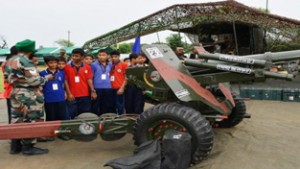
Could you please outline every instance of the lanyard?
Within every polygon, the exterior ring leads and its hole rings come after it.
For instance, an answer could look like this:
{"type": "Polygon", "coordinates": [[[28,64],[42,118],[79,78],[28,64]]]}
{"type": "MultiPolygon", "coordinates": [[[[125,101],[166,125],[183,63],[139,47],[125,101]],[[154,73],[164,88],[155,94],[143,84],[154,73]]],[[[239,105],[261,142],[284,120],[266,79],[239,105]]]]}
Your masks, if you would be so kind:
{"type": "Polygon", "coordinates": [[[73,61],[71,64],[72,68],[76,75],[77,77],[79,73],[81,67],[83,67],[83,66],[82,62],[81,65],[78,67],[73,64],[73,61]],[[75,69],[74,70],[74,68],[75,68],[75,69]]]}
{"type": "Polygon", "coordinates": [[[111,69],[111,74],[115,74],[114,73],[116,66],[121,62],[116,62],[118,63],[113,63],[112,70],[111,69]]]}
{"type": "Polygon", "coordinates": [[[102,71],[102,74],[105,74],[106,73],[106,69],[108,65],[108,63],[105,65],[104,65],[98,61],[99,64],[102,71]]]}

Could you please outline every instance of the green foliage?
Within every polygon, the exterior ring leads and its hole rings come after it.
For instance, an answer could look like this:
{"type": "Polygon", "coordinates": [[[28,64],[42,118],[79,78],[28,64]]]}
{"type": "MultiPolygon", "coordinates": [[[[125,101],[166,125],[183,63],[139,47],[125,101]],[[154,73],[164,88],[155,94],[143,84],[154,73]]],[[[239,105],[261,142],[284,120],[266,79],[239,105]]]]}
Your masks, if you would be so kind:
{"type": "Polygon", "coordinates": [[[177,48],[175,47],[183,47],[185,51],[185,53],[187,53],[191,52],[192,47],[193,46],[187,43],[183,42],[182,43],[182,38],[183,37],[179,36],[179,34],[172,34],[166,38],[166,41],[169,46],[174,50],[177,48]]]}
{"type": "Polygon", "coordinates": [[[132,49],[132,45],[134,44],[131,43],[123,43],[119,44],[119,52],[123,54],[126,54],[131,53],[132,49]]]}
{"type": "Polygon", "coordinates": [[[166,39],[167,44],[174,50],[177,48],[175,47],[184,47],[182,40],[181,41],[182,37],[180,36],[178,35],[180,34],[173,34],[169,35],[166,39]]]}
{"type": "Polygon", "coordinates": [[[293,50],[299,50],[300,48],[300,44],[298,43],[292,42],[294,41],[283,42],[285,41],[272,41],[274,42],[269,42],[267,46],[267,51],[274,52],[286,51],[293,50]]]}
{"type": "Polygon", "coordinates": [[[289,40],[283,40],[283,38],[274,39],[268,38],[267,39],[267,51],[276,52],[284,51],[295,50],[299,50],[300,48],[300,30],[295,30],[294,32],[295,34],[296,35],[289,40]]]}
{"type": "MultiPolygon", "coordinates": [[[[118,45],[120,47],[118,48],[120,53],[124,54],[128,54],[132,52],[133,43],[122,43],[118,45]]],[[[142,43],[141,46],[145,45],[147,43],[142,43]]]]}
{"type": "Polygon", "coordinates": [[[68,40],[64,39],[60,39],[56,41],[55,42],[55,43],[63,47],[71,47],[75,45],[73,42],[69,42],[68,40]]]}
{"type": "Polygon", "coordinates": [[[190,53],[192,51],[192,47],[193,47],[191,44],[185,43],[184,44],[185,53],[190,53]]]}

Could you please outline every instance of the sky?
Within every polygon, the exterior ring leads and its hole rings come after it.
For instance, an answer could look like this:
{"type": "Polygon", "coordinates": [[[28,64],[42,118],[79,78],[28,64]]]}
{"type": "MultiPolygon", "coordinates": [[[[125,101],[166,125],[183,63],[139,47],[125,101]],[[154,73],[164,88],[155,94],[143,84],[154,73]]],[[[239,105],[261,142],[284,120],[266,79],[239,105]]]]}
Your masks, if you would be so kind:
{"type": "MultiPolygon", "coordinates": [[[[41,46],[48,47],[59,46],[54,42],[59,39],[68,39],[68,31],[70,31],[70,40],[77,46],[82,46],[86,41],[121,27],[129,23],[153,13],[157,11],[175,4],[193,3],[214,2],[219,0],[0,0],[0,38],[3,37],[8,43],[9,48],[15,44],[15,43],[24,39],[31,39],[36,41],[37,47],[41,46]]],[[[300,4],[299,0],[269,0],[269,7],[270,13],[300,20],[300,14],[299,10],[300,4]]],[[[236,0],[248,6],[266,8],[266,0],[236,0]]],[[[141,37],[141,43],[150,43],[158,41],[156,33],[141,37]]],[[[165,39],[172,31],[159,32],[159,37],[161,41],[165,41],[165,39]]]]}

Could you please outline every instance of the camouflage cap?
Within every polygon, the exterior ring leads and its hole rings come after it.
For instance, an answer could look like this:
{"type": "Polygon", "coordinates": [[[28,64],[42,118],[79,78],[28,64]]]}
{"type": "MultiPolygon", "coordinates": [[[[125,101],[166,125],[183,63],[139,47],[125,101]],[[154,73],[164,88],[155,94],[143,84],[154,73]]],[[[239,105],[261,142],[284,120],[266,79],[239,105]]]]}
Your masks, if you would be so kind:
{"type": "Polygon", "coordinates": [[[34,41],[27,39],[22,41],[21,41],[17,43],[15,44],[17,45],[15,45],[19,52],[33,52],[37,51],[35,49],[35,41],[34,41]]]}

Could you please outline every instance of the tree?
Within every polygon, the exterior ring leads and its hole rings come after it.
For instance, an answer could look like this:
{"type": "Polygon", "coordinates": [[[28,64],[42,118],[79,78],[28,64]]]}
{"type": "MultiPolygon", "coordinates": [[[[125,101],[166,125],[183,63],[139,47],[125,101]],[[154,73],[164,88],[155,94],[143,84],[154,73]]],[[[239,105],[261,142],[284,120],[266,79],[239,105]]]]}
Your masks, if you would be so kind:
{"type": "Polygon", "coordinates": [[[172,34],[170,35],[166,38],[167,45],[168,44],[174,51],[176,48],[177,47],[183,47],[183,42],[181,40],[181,36],[178,35],[180,34],[172,34]]]}
{"type": "Polygon", "coordinates": [[[186,53],[190,52],[191,50],[191,45],[187,43],[183,42],[182,42],[181,38],[182,39],[181,35],[180,37],[179,34],[172,34],[166,38],[166,41],[169,46],[174,50],[177,48],[175,47],[183,47],[186,53]]]}
{"type": "Polygon", "coordinates": [[[7,48],[7,43],[4,37],[2,36],[1,35],[0,39],[2,42],[0,44],[0,48],[7,48]]]}
{"type": "Polygon", "coordinates": [[[55,42],[55,43],[63,47],[71,47],[75,45],[74,43],[69,41],[65,39],[60,39],[56,41],[55,42]]]}
{"type": "Polygon", "coordinates": [[[119,52],[125,54],[131,53],[132,49],[132,45],[134,44],[130,43],[122,43],[120,44],[119,45],[119,52]]]}

